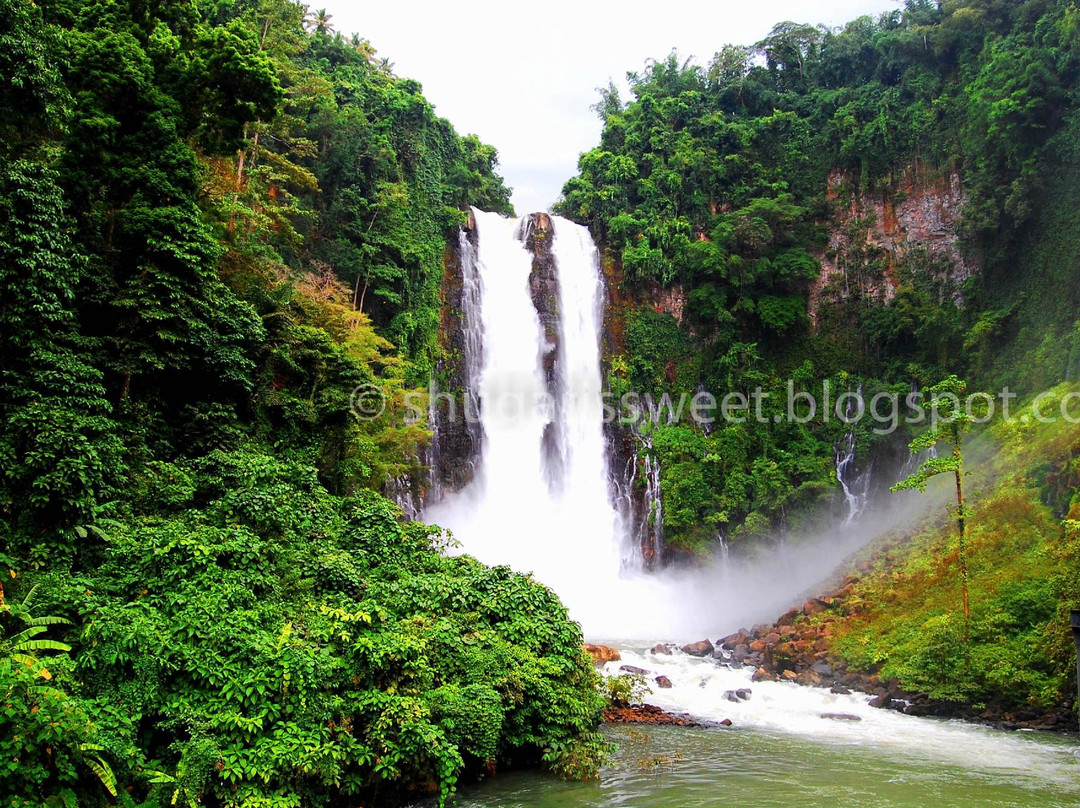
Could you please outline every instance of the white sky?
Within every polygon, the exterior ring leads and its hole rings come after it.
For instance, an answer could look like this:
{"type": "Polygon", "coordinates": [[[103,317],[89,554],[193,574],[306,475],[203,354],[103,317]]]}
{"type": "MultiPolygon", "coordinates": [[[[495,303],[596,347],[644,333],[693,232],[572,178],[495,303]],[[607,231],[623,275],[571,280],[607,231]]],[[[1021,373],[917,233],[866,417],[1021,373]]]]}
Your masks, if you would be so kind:
{"type": "Polygon", "coordinates": [[[725,43],[750,44],[762,40],[776,22],[787,20],[837,26],[866,13],[875,15],[901,5],[900,0],[759,0],[699,2],[552,0],[513,3],[494,0],[419,2],[415,0],[309,0],[313,10],[326,6],[335,29],[347,35],[355,32],[370,40],[380,56],[390,60],[397,75],[418,80],[439,115],[448,119],[460,134],[473,133],[499,150],[501,173],[513,190],[512,200],[519,215],[548,208],[557,198],[564,182],[575,174],[578,156],[598,144],[600,122],[590,107],[599,98],[596,89],[613,80],[623,88],[626,71],[640,71],[648,59],[662,59],[675,48],[683,60],[690,57],[703,66],[725,43]]]}

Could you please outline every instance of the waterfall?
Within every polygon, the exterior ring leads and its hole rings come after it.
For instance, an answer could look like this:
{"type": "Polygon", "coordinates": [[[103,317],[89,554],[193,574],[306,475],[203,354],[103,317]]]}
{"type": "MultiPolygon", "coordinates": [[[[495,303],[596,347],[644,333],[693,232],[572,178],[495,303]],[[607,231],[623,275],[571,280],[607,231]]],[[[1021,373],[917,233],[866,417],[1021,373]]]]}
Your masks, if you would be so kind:
{"type": "MultiPolygon", "coordinates": [[[[834,447],[836,477],[841,486],[845,498],[846,510],[843,526],[848,528],[861,516],[868,502],[871,480],[871,466],[861,473],[855,464],[856,456],[856,439],[854,422],[846,434],[834,447]]],[[[853,400],[849,398],[847,404],[845,416],[850,424],[853,418],[853,400]]],[[[860,384],[857,394],[857,400],[862,401],[863,388],[860,384]]]]}
{"type": "MultiPolygon", "coordinates": [[[[627,609],[609,598],[630,582],[621,580],[624,531],[609,489],[606,442],[604,433],[600,347],[603,296],[598,256],[587,229],[555,216],[546,230],[527,218],[516,222],[474,209],[478,244],[475,260],[479,301],[464,348],[477,373],[471,378],[479,401],[482,448],[477,474],[467,487],[428,507],[425,519],[451,530],[463,550],[483,561],[531,573],[559,594],[573,616],[594,632],[618,632],[627,609]],[[545,302],[544,323],[538,310],[537,265],[553,260],[557,283],[541,283],[543,295],[558,297],[545,302]]],[[[634,604],[642,609],[649,604],[639,597],[634,604]]]]}
{"type": "Polygon", "coordinates": [[[645,481],[645,493],[644,512],[641,519],[639,542],[644,556],[651,564],[655,565],[662,561],[663,535],[663,511],[659,461],[653,456],[651,439],[643,438],[644,457],[642,462],[645,481]]]}

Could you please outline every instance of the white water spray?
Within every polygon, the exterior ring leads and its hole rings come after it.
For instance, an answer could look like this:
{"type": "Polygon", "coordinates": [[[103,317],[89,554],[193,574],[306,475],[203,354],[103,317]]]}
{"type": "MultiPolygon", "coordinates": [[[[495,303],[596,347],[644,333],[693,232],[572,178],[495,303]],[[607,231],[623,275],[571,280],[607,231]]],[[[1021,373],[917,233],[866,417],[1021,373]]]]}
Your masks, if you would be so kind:
{"type": "Polygon", "coordinates": [[[474,483],[430,508],[424,518],[451,530],[466,552],[489,564],[503,564],[521,572],[531,572],[558,594],[573,615],[591,635],[622,636],[661,633],[668,598],[662,585],[645,577],[619,578],[622,569],[621,524],[609,495],[606,445],[603,430],[599,345],[602,322],[602,290],[596,250],[585,228],[554,216],[554,252],[559,280],[560,349],[553,400],[545,379],[542,360],[548,346],[528,289],[533,257],[523,244],[524,223],[474,210],[479,240],[476,267],[479,277],[483,351],[474,394],[479,398],[483,453],[474,483]],[[544,478],[544,432],[549,426],[559,430],[561,485],[549,486],[544,478]]]}

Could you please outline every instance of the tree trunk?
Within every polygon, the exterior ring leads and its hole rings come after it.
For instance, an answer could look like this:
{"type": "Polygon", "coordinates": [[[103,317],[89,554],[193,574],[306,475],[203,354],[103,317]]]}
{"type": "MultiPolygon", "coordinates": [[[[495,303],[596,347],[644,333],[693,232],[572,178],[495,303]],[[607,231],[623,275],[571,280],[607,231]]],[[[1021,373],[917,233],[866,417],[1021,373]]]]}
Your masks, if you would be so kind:
{"type": "MultiPolygon", "coordinates": [[[[970,611],[969,604],[968,575],[966,556],[966,538],[965,534],[966,520],[964,510],[964,502],[962,486],[962,464],[955,471],[955,479],[958,510],[957,517],[959,536],[959,559],[961,571],[963,609],[964,615],[964,633],[965,643],[968,639],[970,611]]],[[[959,447],[955,451],[959,454],[959,447]]]]}

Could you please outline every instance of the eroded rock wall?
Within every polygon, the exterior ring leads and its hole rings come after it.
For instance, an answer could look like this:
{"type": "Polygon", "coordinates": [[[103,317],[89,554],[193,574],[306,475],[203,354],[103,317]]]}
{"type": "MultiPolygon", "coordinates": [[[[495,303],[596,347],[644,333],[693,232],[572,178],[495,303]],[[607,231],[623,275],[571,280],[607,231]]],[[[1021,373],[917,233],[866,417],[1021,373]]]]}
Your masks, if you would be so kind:
{"type": "Polygon", "coordinates": [[[895,187],[880,191],[861,191],[851,173],[835,170],[828,177],[827,199],[833,208],[833,216],[828,225],[828,244],[821,254],[822,272],[811,288],[808,312],[815,325],[822,307],[858,296],[873,304],[886,304],[891,300],[900,282],[900,267],[915,257],[959,302],[963,282],[978,271],[978,263],[960,250],[958,228],[964,197],[959,175],[955,172],[943,174],[912,168],[904,171],[895,187]]]}

